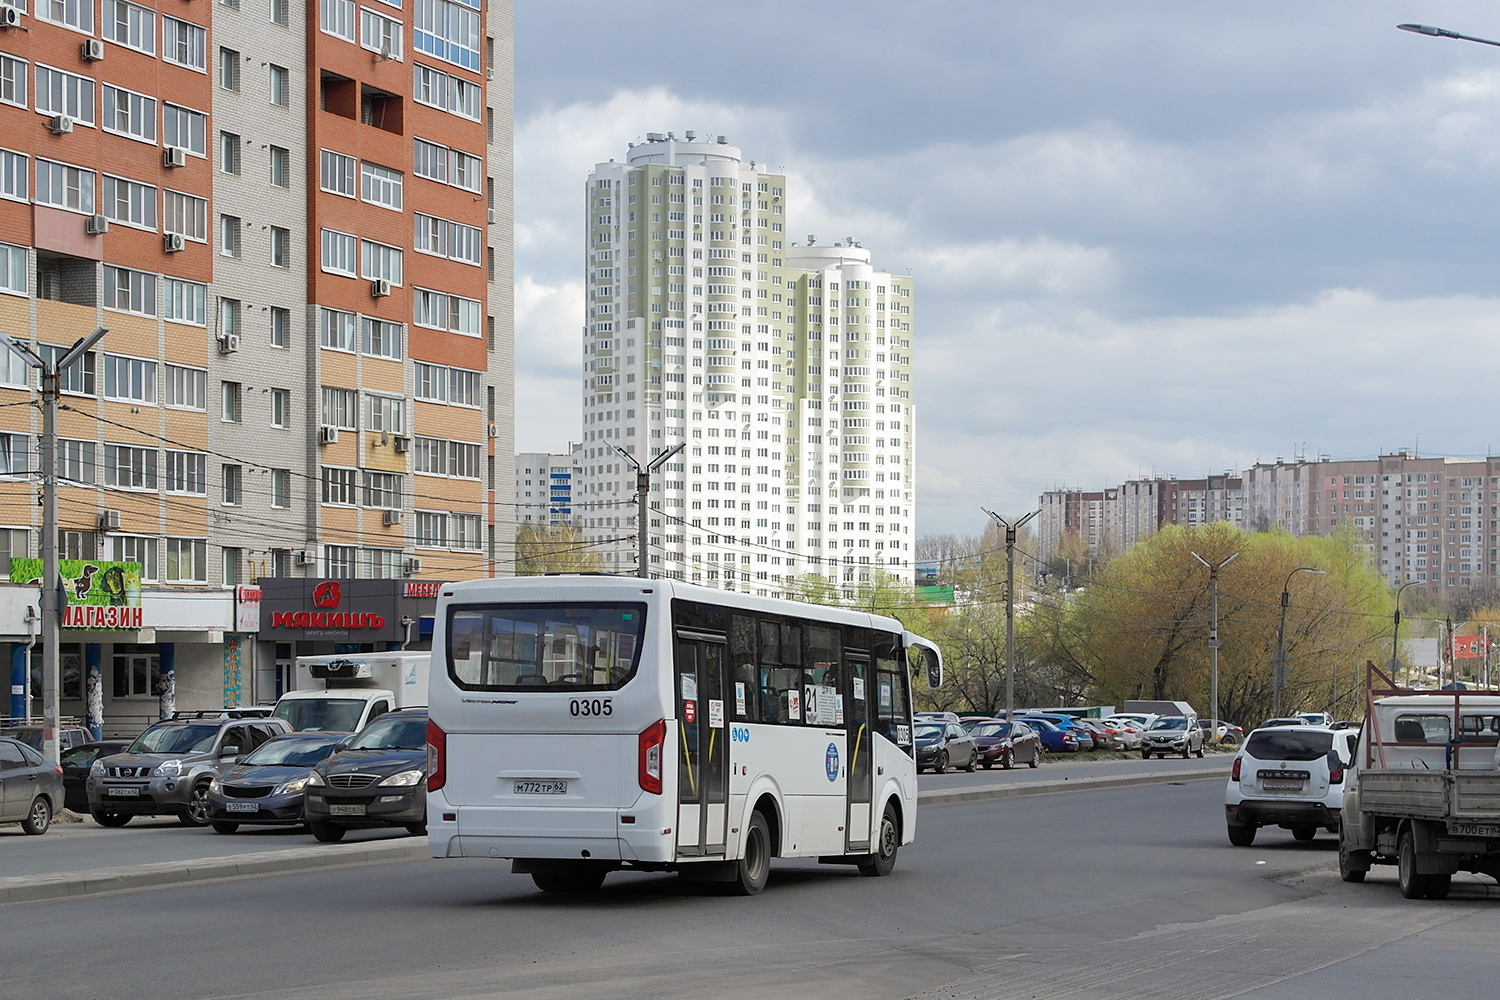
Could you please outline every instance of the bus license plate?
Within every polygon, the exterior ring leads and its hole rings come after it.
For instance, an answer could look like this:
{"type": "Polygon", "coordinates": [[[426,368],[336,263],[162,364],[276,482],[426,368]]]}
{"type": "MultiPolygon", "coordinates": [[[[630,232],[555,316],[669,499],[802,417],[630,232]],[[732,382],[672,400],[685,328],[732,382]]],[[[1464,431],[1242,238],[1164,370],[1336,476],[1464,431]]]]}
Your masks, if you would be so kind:
{"type": "Polygon", "coordinates": [[[108,788],[108,795],[112,797],[139,797],[141,793],[140,787],[130,786],[116,786],[108,788]]]}
{"type": "Polygon", "coordinates": [[[546,781],[523,780],[514,782],[514,794],[550,794],[563,795],[568,793],[567,781],[546,781]]]}
{"type": "Polygon", "coordinates": [[[330,815],[341,816],[362,816],[366,815],[366,806],[363,804],[330,804],[329,809],[330,815]]]}
{"type": "Polygon", "coordinates": [[[226,812],[239,813],[255,813],[259,811],[259,807],[258,803],[252,802],[246,802],[228,801],[225,805],[226,812]]]}

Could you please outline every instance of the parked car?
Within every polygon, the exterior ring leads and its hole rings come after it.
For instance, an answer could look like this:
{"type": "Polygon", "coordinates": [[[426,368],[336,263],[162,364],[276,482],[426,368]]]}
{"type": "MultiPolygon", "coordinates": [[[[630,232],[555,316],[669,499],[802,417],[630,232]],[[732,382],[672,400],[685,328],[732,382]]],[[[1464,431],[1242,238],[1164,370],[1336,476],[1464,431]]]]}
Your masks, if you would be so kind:
{"type": "Polygon", "coordinates": [[[1303,724],[1316,726],[1329,727],[1334,721],[1333,717],[1330,713],[1318,712],[1305,712],[1297,714],[1297,718],[1301,720],[1303,724]]]}
{"type": "Polygon", "coordinates": [[[1243,729],[1236,725],[1219,720],[1198,719],[1197,723],[1209,741],[1234,745],[1243,742],[1244,734],[1243,729]]]}
{"type": "Polygon", "coordinates": [[[917,772],[929,768],[940,774],[945,773],[950,766],[957,766],[971,772],[975,770],[978,763],[978,749],[975,739],[956,722],[921,721],[916,724],[915,735],[917,772]]]}
{"type": "Polygon", "coordinates": [[[1014,723],[993,719],[980,721],[969,731],[977,746],[980,764],[988,770],[997,764],[1009,770],[1019,763],[1024,763],[1033,768],[1038,766],[1042,748],[1041,741],[1035,730],[1019,720],[1014,723]]]}
{"type": "Polygon", "coordinates": [[[94,760],[86,784],[90,815],[104,827],[121,827],[138,815],[175,815],[184,826],[208,825],[208,790],[211,780],[268,739],[292,731],[287,721],[273,718],[233,719],[170,719],[149,727],[120,754],[94,760]]]}
{"type": "MultiPolygon", "coordinates": [[[[0,737],[15,739],[26,744],[39,753],[43,750],[43,727],[39,725],[24,725],[11,727],[0,731],[0,737]]],[[[92,737],[87,729],[75,726],[65,726],[58,729],[59,751],[70,749],[90,741],[92,737]]]]}
{"type": "Polygon", "coordinates": [[[61,767],[47,763],[39,753],[21,741],[9,738],[0,738],[0,823],[19,822],[28,835],[43,835],[50,827],[53,815],[61,807],[64,797],[61,767]]]}
{"type": "Polygon", "coordinates": [[[1031,713],[1021,717],[1023,721],[1037,720],[1046,722],[1073,737],[1075,744],[1074,749],[1078,751],[1092,751],[1096,744],[1093,731],[1078,724],[1078,720],[1070,716],[1051,713],[1031,713]]]}
{"type": "Polygon", "coordinates": [[[1204,756],[1205,732],[1196,725],[1196,719],[1183,716],[1160,716],[1146,732],[1146,740],[1142,747],[1142,756],[1149,760],[1154,754],[1164,757],[1168,754],[1179,754],[1186,759],[1192,753],[1200,758],[1204,756]]]}
{"type": "Polygon", "coordinates": [[[349,733],[298,732],[269,740],[241,759],[237,765],[212,780],[208,790],[208,810],[210,823],[217,834],[233,834],[241,824],[300,824],[305,821],[304,806],[305,788],[313,768],[333,753],[338,746],[349,738],[349,733]]]}
{"type": "Polygon", "coordinates": [[[65,807],[75,812],[86,814],[89,810],[86,783],[93,762],[101,757],[117,754],[129,746],[131,740],[108,740],[83,743],[63,752],[60,756],[65,794],[65,807]]]}
{"type": "Polygon", "coordinates": [[[1072,753],[1080,750],[1077,736],[1070,730],[1064,730],[1044,719],[1029,717],[1023,717],[1017,721],[1023,722],[1036,732],[1041,742],[1043,749],[1047,751],[1072,753]]]}
{"type": "Polygon", "coordinates": [[[1088,729],[1093,733],[1096,749],[1125,750],[1125,740],[1111,727],[1096,719],[1083,718],[1075,720],[1077,725],[1088,729]]]}
{"type": "Polygon", "coordinates": [[[315,838],[321,842],[340,842],[351,827],[403,826],[415,836],[426,833],[427,709],[395,709],[369,724],[334,753],[312,768],[305,787],[304,815],[315,838]]]}
{"type": "Polygon", "coordinates": [[[1265,720],[1259,728],[1265,728],[1306,725],[1307,723],[1299,717],[1278,717],[1265,720]]]}
{"type": "Polygon", "coordinates": [[[1144,732],[1160,716],[1152,713],[1126,713],[1118,713],[1110,718],[1127,720],[1144,732]]]}
{"type": "Polygon", "coordinates": [[[949,722],[957,724],[962,721],[956,713],[943,711],[925,711],[913,713],[914,722],[920,723],[924,721],[933,722],[949,722]]]}
{"type": "Polygon", "coordinates": [[[1234,759],[1224,795],[1228,838],[1233,846],[1251,846],[1260,827],[1272,824],[1291,831],[1297,841],[1312,841],[1319,828],[1338,834],[1339,817],[1343,804],[1345,768],[1352,757],[1358,730],[1333,730],[1329,727],[1301,725],[1254,729],[1234,759]]]}
{"type": "Polygon", "coordinates": [[[1144,739],[1145,726],[1133,720],[1116,717],[1101,720],[1104,725],[1112,728],[1120,734],[1125,743],[1124,749],[1128,751],[1140,749],[1144,739]]]}
{"type": "Polygon", "coordinates": [[[985,723],[993,722],[1004,718],[1004,712],[991,716],[963,716],[959,718],[959,723],[966,732],[972,732],[976,726],[985,723]]]}

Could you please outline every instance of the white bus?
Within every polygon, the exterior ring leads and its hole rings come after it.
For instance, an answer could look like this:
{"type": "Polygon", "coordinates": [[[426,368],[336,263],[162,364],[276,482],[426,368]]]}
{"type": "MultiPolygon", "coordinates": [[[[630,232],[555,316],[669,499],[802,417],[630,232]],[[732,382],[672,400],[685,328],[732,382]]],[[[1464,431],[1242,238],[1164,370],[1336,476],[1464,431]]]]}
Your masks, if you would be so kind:
{"type": "Polygon", "coordinates": [[[772,857],[809,857],[883,876],[894,868],[898,847],[914,839],[917,795],[908,662],[916,662],[930,685],[942,683],[938,649],[892,619],[860,612],[720,591],[663,580],[574,576],[470,581],[441,588],[429,691],[428,825],[432,856],[509,859],[544,891],[593,892],[611,870],[675,871],[753,895],[765,886],[772,857]]]}

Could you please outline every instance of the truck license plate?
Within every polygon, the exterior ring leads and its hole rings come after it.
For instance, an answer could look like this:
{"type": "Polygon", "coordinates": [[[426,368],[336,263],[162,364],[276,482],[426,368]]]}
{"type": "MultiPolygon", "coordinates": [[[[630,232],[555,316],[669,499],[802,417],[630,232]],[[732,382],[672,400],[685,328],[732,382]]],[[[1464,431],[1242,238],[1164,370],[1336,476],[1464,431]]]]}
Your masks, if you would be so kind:
{"type": "Polygon", "coordinates": [[[239,813],[255,813],[259,811],[259,803],[251,802],[227,801],[225,805],[226,812],[239,813]]]}
{"type": "Polygon", "coordinates": [[[130,786],[116,786],[108,788],[107,794],[112,797],[139,797],[141,793],[140,787],[130,786]]]}
{"type": "Polygon", "coordinates": [[[362,816],[366,815],[366,804],[329,804],[330,815],[339,816],[362,816]]]}
{"type": "Polygon", "coordinates": [[[1500,826],[1486,824],[1460,823],[1448,822],[1447,827],[1449,835],[1500,838],[1500,826]]]}
{"type": "Polygon", "coordinates": [[[561,795],[568,793],[567,781],[545,781],[523,780],[514,782],[514,794],[556,794],[561,795]]]}

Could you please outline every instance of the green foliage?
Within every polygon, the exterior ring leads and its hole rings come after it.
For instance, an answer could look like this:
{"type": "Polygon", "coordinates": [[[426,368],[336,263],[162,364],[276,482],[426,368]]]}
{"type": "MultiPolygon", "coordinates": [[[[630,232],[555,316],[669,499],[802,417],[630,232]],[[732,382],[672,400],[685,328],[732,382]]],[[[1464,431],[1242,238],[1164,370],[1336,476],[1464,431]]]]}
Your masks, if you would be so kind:
{"type": "Polygon", "coordinates": [[[603,565],[600,555],[589,543],[579,528],[571,524],[545,525],[527,523],[518,528],[516,540],[516,576],[544,575],[550,573],[585,573],[602,571],[603,565]]]}

